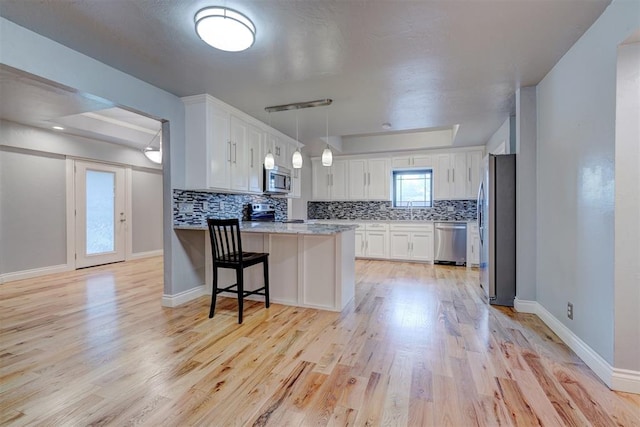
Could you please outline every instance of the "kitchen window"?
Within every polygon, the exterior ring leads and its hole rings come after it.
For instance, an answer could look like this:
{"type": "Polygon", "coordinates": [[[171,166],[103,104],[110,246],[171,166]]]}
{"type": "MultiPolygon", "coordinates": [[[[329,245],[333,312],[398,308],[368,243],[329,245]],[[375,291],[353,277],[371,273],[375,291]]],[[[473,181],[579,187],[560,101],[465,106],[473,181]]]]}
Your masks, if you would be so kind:
{"type": "Polygon", "coordinates": [[[393,207],[432,207],[433,193],[433,173],[431,169],[420,169],[422,170],[398,171],[393,171],[393,207]]]}

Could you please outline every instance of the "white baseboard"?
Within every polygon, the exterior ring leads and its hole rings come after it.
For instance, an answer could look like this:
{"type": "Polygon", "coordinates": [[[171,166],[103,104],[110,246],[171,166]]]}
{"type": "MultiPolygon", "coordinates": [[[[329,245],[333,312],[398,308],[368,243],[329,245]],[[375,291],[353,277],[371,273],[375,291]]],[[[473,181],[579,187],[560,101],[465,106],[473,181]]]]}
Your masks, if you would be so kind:
{"type": "Polygon", "coordinates": [[[130,260],[134,260],[152,257],[158,256],[162,256],[163,254],[163,249],[159,249],[159,250],[150,251],[134,253],[130,254],[129,259],[130,260]]]}
{"type": "Polygon", "coordinates": [[[45,267],[33,269],[7,273],[0,275],[0,283],[3,283],[32,278],[56,273],[60,273],[74,270],[72,266],[65,264],[58,265],[45,267]]]}
{"type": "Polygon", "coordinates": [[[618,391],[622,391],[630,393],[640,394],[640,371],[634,371],[616,368],[614,367],[612,377],[612,384],[611,388],[618,391]]]}
{"type": "Polygon", "coordinates": [[[162,298],[162,306],[167,307],[176,307],[180,305],[208,294],[204,285],[201,285],[183,292],[177,294],[171,295],[164,294],[162,298]]]}
{"type": "Polygon", "coordinates": [[[536,301],[519,300],[516,298],[514,308],[519,312],[536,314],[560,339],[580,357],[608,387],[614,390],[640,394],[640,371],[634,371],[614,368],[572,331],[540,304],[536,301]]]}
{"type": "Polygon", "coordinates": [[[514,307],[518,312],[525,313],[537,314],[537,308],[539,304],[535,301],[521,300],[516,297],[514,300],[514,307]]]}

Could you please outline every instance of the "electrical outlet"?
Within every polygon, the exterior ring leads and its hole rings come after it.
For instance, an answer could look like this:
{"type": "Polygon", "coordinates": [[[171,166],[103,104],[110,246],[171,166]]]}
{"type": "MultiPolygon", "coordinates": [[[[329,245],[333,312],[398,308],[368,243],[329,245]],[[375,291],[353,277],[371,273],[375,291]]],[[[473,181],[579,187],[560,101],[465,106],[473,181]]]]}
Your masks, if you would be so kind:
{"type": "Polygon", "coordinates": [[[447,208],[447,212],[454,212],[454,207],[452,206],[448,206],[447,208]]]}
{"type": "Polygon", "coordinates": [[[219,209],[220,211],[224,211],[226,206],[225,207],[225,203],[224,201],[220,201],[219,204],[219,209]]]}
{"type": "Polygon", "coordinates": [[[192,213],[193,211],[193,204],[191,203],[179,203],[179,212],[184,213],[192,213]]]}
{"type": "Polygon", "coordinates": [[[567,304],[567,317],[572,320],[573,320],[573,304],[569,302],[567,304]]]}
{"type": "Polygon", "coordinates": [[[206,211],[204,212],[208,211],[209,207],[209,203],[207,202],[203,202],[203,211],[206,211]]]}

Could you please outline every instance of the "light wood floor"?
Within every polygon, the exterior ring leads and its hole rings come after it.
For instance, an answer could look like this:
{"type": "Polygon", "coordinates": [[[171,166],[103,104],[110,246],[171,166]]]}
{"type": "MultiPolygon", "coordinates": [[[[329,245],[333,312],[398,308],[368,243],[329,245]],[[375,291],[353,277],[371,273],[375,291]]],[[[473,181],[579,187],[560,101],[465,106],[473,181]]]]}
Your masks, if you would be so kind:
{"type": "Polygon", "coordinates": [[[0,425],[143,425],[160,426],[208,425],[310,425],[469,426],[473,425],[640,426],[640,396],[612,392],[535,316],[487,306],[480,297],[476,270],[417,264],[365,261],[357,261],[356,300],[340,313],[273,305],[266,311],[262,303],[248,302],[243,325],[237,325],[236,301],[220,297],[216,317],[208,319],[208,296],[174,309],[162,308],[162,259],[152,258],[1,285],[0,425]]]}

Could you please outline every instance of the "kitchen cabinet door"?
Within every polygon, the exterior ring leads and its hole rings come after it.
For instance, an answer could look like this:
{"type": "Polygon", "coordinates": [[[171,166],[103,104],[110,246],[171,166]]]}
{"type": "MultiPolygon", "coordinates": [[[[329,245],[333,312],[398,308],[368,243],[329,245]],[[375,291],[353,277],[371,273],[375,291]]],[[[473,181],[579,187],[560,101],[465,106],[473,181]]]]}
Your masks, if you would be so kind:
{"type": "Polygon", "coordinates": [[[365,255],[365,232],[363,231],[357,231],[356,229],[355,234],[355,256],[358,257],[364,257],[365,255]]]}
{"type": "Polygon", "coordinates": [[[301,198],[301,185],[302,169],[292,169],[292,180],[291,191],[287,197],[290,198],[301,198]]]}
{"type": "Polygon", "coordinates": [[[320,159],[312,159],[312,200],[330,200],[330,168],[323,166],[320,159]]]}
{"type": "Polygon", "coordinates": [[[250,125],[247,130],[248,166],[249,192],[262,193],[263,191],[263,187],[264,169],[262,149],[264,136],[264,132],[255,126],[250,125]]]}
{"type": "Polygon", "coordinates": [[[483,152],[481,151],[473,151],[467,153],[467,197],[470,199],[476,199],[478,195],[479,186],[482,179],[482,173],[481,168],[482,164],[483,152]]]}
{"type": "Polygon", "coordinates": [[[231,123],[230,132],[231,136],[230,141],[230,188],[233,190],[244,191],[248,191],[249,181],[249,172],[248,174],[249,165],[247,157],[247,130],[248,126],[246,122],[234,116],[231,116],[231,123]]]}
{"type": "Polygon", "coordinates": [[[449,154],[440,154],[436,156],[436,163],[434,171],[434,198],[439,199],[447,199],[451,198],[451,181],[450,158],[449,154]]]}
{"type": "Polygon", "coordinates": [[[426,231],[428,232],[416,232],[412,233],[411,238],[411,259],[418,261],[433,261],[434,257],[433,255],[434,247],[433,232],[426,231]]]}
{"type": "Polygon", "coordinates": [[[396,259],[409,260],[411,257],[410,253],[411,251],[411,240],[409,232],[389,232],[389,259],[396,259]]]}
{"type": "Polygon", "coordinates": [[[209,123],[207,131],[207,143],[210,147],[209,154],[208,187],[212,188],[229,189],[230,185],[231,146],[230,135],[230,114],[223,110],[216,108],[209,109],[209,123]]]}
{"type": "Polygon", "coordinates": [[[479,232],[477,223],[469,223],[467,226],[467,266],[475,265],[479,265],[479,254],[480,246],[479,232]]]}
{"type": "Polygon", "coordinates": [[[467,153],[461,152],[463,153],[454,153],[450,155],[451,162],[450,166],[451,174],[451,183],[450,192],[451,198],[461,199],[466,198],[468,193],[467,166],[467,153]]]}
{"type": "MultiPolygon", "coordinates": [[[[367,191],[366,198],[369,200],[390,200],[390,192],[389,188],[390,184],[390,174],[389,161],[386,159],[369,159],[367,162],[367,191]]],[[[350,181],[353,181],[353,177],[350,173],[350,181]]]]}
{"type": "Polygon", "coordinates": [[[384,259],[388,258],[388,246],[387,242],[388,236],[388,231],[381,232],[377,231],[366,231],[366,256],[370,258],[379,258],[384,259]]]}
{"type": "Polygon", "coordinates": [[[348,160],[334,160],[332,165],[330,168],[330,173],[331,177],[330,182],[330,196],[331,200],[346,200],[348,196],[348,174],[347,170],[348,164],[348,160]]]}
{"type": "Polygon", "coordinates": [[[363,159],[354,159],[348,161],[349,172],[348,193],[349,200],[363,200],[367,199],[367,160],[363,159]]]}

